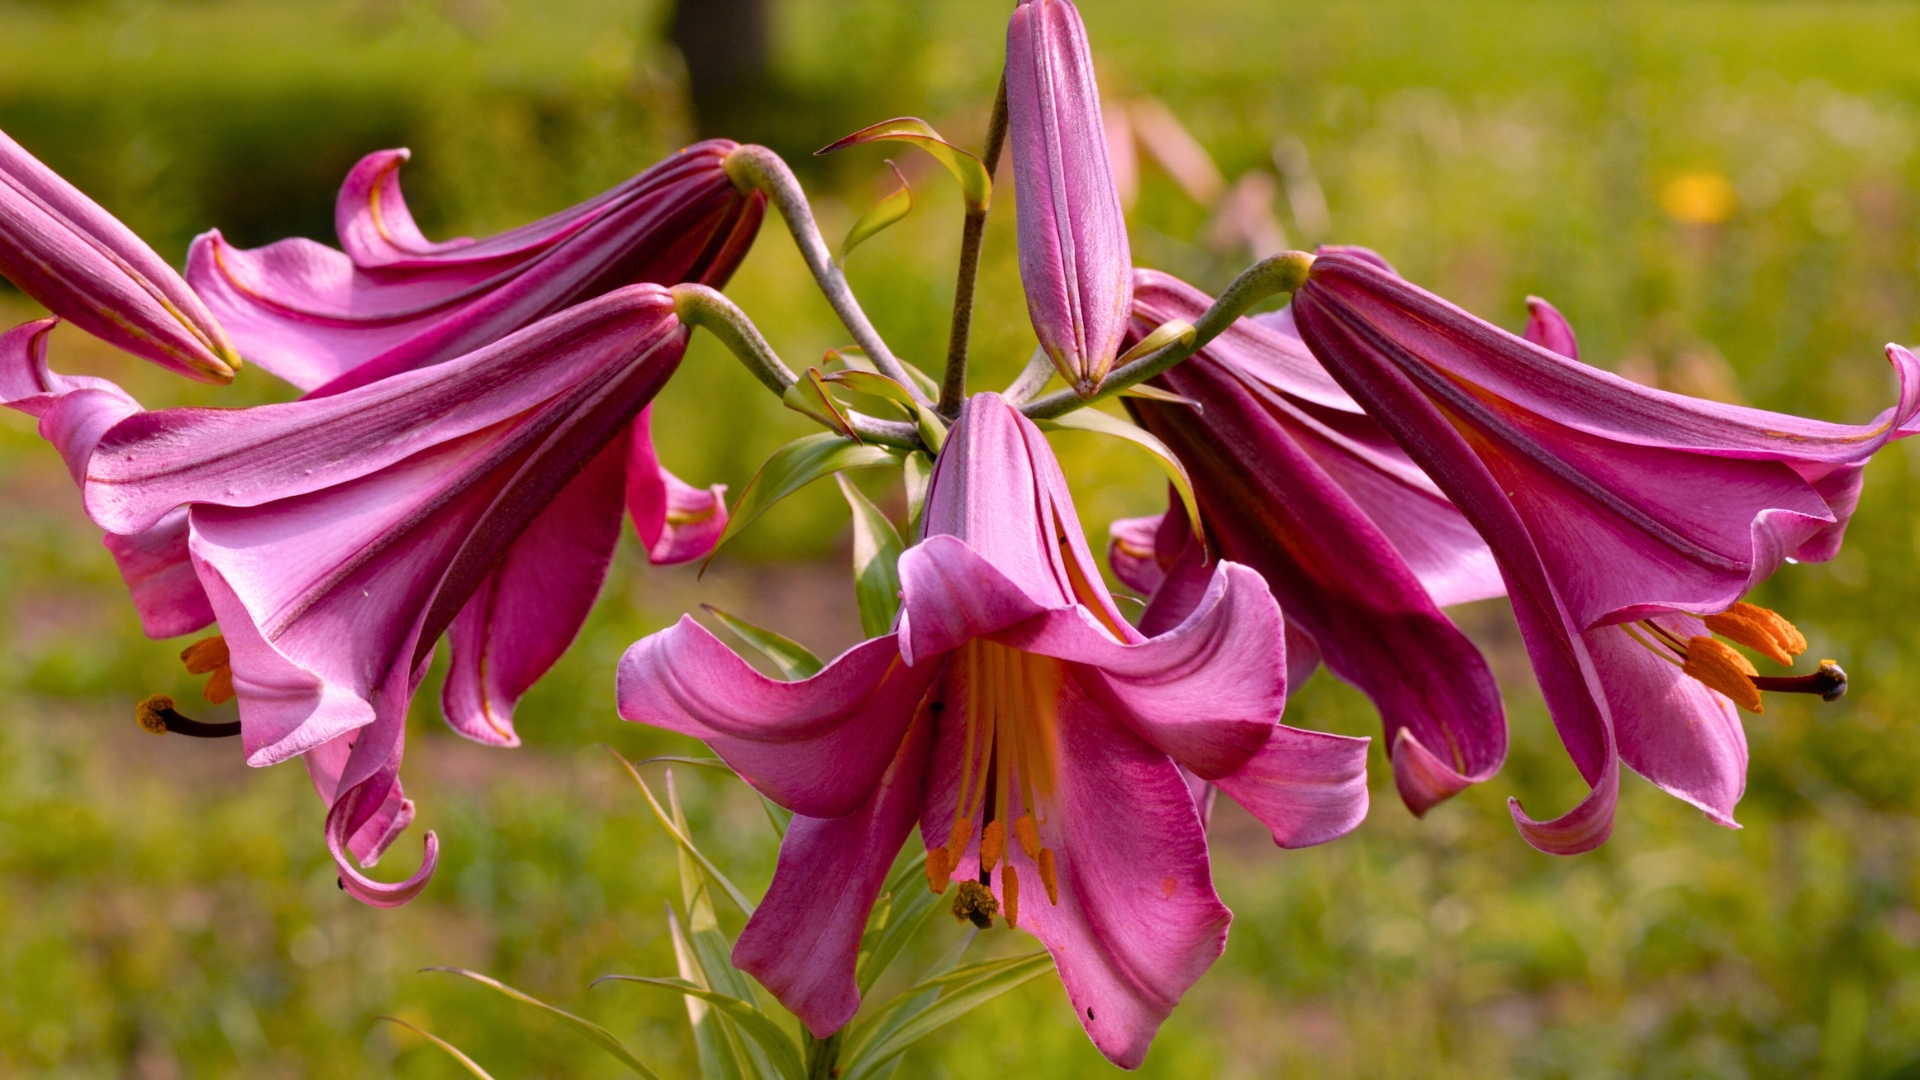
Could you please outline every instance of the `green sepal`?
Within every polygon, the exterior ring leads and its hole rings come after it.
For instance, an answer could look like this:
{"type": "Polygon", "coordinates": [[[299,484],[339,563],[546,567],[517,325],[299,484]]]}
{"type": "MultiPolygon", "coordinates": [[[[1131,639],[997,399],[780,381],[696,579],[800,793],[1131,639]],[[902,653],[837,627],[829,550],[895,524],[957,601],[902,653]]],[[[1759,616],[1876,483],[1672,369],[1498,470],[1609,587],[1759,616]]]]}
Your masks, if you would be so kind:
{"type": "Polygon", "coordinates": [[[718,620],[729,630],[775,665],[785,681],[796,681],[812,677],[825,667],[824,662],[800,644],[774,632],[759,627],[709,604],[701,604],[702,608],[718,620]]]}
{"type": "Polygon", "coordinates": [[[887,159],[886,164],[898,180],[898,187],[878,200],[856,220],[843,241],[839,262],[844,267],[851,251],[864,242],[905,218],[912,211],[913,201],[910,185],[893,161],[887,159]]]}
{"type": "Polygon", "coordinates": [[[869,638],[882,636],[891,630],[899,605],[900,582],[897,564],[904,547],[892,523],[843,473],[835,477],[852,513],[853,537],[853,568],[856,598],[864,634],[869,638]]]}
{"type": "Polygon", "coordinates": [[[821,477],[847,469],[898,463],[896,453],[881,447],[865,445],[829,432],[822,432],[800,438],[776,450],[753,476],[737,501],[727,526],[715,547],[714,554],[776,503],[821,477]]]}
{"type": "Polygon", "coordinates": [[[877,141],[902,141],[918,146],[943,164],[960,184],[966,207],[971,210],[984,211],[991,205],[993,180],[978,157],[949,143],[929,124],[917,118],[903,117],[882,122],[857,131],[816,152],[825,154],[849,147],[877,141]]]}
{"type": "Polygon", "coordinates": [[[1198,536],[1201,520],[1189,476],[1184,466],[1162,441],[1137,425],[1094,408],[1084,408],[1048,419],[1038,419],[1033,422],[1043,430],[1067,429],[1094,432],[1127,440],[1145,449],[1152,454],[1173,485],[1187,513],[1189,522],[1198,536]]]}

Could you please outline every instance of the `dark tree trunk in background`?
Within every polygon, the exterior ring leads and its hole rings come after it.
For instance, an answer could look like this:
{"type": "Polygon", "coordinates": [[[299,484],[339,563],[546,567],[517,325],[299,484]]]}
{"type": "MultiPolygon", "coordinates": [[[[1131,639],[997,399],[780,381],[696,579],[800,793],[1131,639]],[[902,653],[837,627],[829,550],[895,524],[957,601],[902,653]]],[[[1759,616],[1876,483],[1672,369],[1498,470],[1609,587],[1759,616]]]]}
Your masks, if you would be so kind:
{"type": "Polygon", "coordinates": [[[769,90],[767,0],[678,0],[668,35],[684,56],[697,128],[703,136],[751,137],[755,101],[769,90]]]}

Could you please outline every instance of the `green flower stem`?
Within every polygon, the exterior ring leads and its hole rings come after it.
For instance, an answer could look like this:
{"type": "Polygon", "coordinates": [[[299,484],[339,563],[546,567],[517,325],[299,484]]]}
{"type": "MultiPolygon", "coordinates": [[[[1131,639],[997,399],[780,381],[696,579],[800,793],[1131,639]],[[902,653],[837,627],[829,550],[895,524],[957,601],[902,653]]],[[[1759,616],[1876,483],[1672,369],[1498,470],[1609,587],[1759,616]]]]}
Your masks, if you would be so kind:
{"type": "MultiPolygon", "coordinates": [[[[938,411],[949,419],[957,417],[965,396],[970,331],[981,248],[989,206],[984,205],[977,208],[969,207],[965,216],[948,351],[938,411]]],[[[1007,89],[1004,71],[989,121],[982,162],[989,178],[993,177],[1005,143],[1008,125],[1007,89]]]]}
{"type": "MultiPolygon", "coordinates": [[[[686,327],[706,329],[724,344],[754,376],[779,397],[799,379],[780,358],[744,312],[725,295],[707,286],[694,284],[672,286],[676,315],[686,327]]],[[[923,449],[916,425],[907,422],[883,420],[850,410],[846,414],[851,430],[864,441],[911,450],[923,449]]]]}
{"type": "Polygon", "coordinates": [[[1060,391],[1022,406],[1023,413],[1034,420],[1056,417],[1109,397],[1167,371],[1208,344],[1255,304],[1273,295],[1294,292],[1305,283],[1314,256],[1298,251],[1279,254],[1255,264],[1238,276],[1195,323],[1191,340],[1176,340],[1111,372],[1095,393],[1084,398],[1071,390],[1060,391]]]}
{"type": "Polygon", "coordinates": [[[883,341],[860,306],[821,235],[800,184],[784,161],[769,148],[746,144],[729,153],[724,167],[738,189],[763,191],[786,222],[803,257],[828,302],[877,368],[884,374],[908,387],[917,399],[927,403],[908,372],[883,341]]]}
{"type": "Polygon", "coordinates": [[[844,1031],[836,1032],[823,1040],[816,1038],[802,1027],[804,1045],[807,1080],[827,1080],[838,1075],[838,1060],[844,1031]]]}

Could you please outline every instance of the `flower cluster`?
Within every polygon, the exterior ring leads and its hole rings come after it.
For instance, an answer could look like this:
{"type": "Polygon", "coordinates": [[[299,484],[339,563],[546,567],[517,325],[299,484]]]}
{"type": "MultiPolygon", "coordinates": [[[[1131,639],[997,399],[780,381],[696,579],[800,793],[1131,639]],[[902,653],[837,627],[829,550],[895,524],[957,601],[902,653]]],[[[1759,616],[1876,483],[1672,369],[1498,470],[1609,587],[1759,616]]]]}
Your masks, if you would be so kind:
{"type": "MultiPolygon", "coordinates": [[[[1285,253],[1259,262],[1219,297],[1132,262],[1084,26],[1070,0],[1023,0],[1008,24],[1005,78],[983,164],[913,120],[889,121],[842,142],[905,139],[934,152],[968,187],[961,297],[970,297],[994,161],[1011,146],[1021,278],[1040,352],[1013,388],[965,396],[966,306],[960,307],[944,394],[885,349],[826,250],[793,176],[764,148],[702,142],[576,208],[487,239],[429,242],[410,218],[398,184],[405,150],[370,154],[346,178],[337,209],[340,250],[297,238],[246,252],[207,232],[178,277],[122,224],[0,136],[0,270],[55,314],[0,336],[0,402],[31,415],[65,461],[153,637],[219,629],[184,652],[214,704],[237,700],[238,723],[194,721],[157,695],[139,710],[150,731],[238,737],[250,765],[303,759],[319,794],[343,889],[371,905],[404,904],[429,884],[437,850],[398,885],[364,873],[416,816],[399,783],[405,717],[442,637],[451,654],[440,706],[456,732],[487,745],[515,746],[514,706],[580,631],[629,516],[651,561],[703,558],[733,532],[722,489],[689,486],[659,466],[647,419],[696,327],[711,330],[792,406],[832,429],[784,449],[755,481],[786,490],[851,465],[894,464],[906,476],[913,528],[905,545],[870,545],[859,580],[869,638],[832,661],[765,675],[690,617],[631,646],[617,672],[619,715],[705,741],[745,782],[793,814],[769,893],[740,936],[733,958],[825,1040],[862,1006],[855,972],[868,913],[917,825],[928,887],[974,925],[1022,928],[1050,950],[1081,1024],[1110,1061],[1137,1066],[1162,1021],[1223,950],[1231,915],[1213,891],[1205,830],[1221,792],[1292,849],[1341,837],[1367,814],[1367,741],[1283,725],[1287,693],[1323,663],[1374,701],[1397,794],[1416,816],[1499,772],[1508,747],[1504,706],[1488,663],[1442,609],[1507,596],[1559,736],[1592,794],[1550,821],[1510,808],[1525,841],[1551,854],[1583,853],[1609,837],[1622,764],[1728,826],[1745,784],[1746,748],[1739,716],[1779,691],[1839,696],[1847,676],[1830,660],[1808,673],[1762,675],[1745,651],[1787,669],[1809,644],[1785,617],[1742,599],[1784,564],[1836,555],[1872,454],[1920,425],[1920,360],[1890,345],[1899,398],[1871,423],[1848,427],[1645,389],[1580,361],[1573,329],[1543,300],[1517,336],[1419,288],[1364,248],[1285,253]],[[720,289],[745,255],[770,203],[793,232],[817,281],[860,345],[836,372],[794,375],[720,289]],[[1130,622],[1105,584],[1041,425],[1119,432],[1166,455],[1177,480],[1167,513],[1113,524],[1111,575],[1147,600],[1130,622]],[[59,318],[178,373],[227,381],[245,357],[305,394],[256,408],[147,410],[113,383],[51,371],[47,337],[59,318]],[[1086,406],[1121,393],[1135,425],[1086,406]],[[884,403],[890,416],[854,412],[845,393],[884,403]],[[1288,308],[1246,314],[1280,292],[1288,308]]],[[[882,206],[854,229],[863,237],[906,212],[882,206]]]]}

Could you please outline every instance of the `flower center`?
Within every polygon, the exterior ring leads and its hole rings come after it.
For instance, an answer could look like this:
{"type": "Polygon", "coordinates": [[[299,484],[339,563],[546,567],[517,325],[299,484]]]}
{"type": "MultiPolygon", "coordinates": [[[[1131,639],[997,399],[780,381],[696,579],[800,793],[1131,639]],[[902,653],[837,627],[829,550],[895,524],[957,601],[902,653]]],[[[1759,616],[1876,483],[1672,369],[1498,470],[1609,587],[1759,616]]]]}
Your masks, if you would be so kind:
{"type": "Polygon", "coordinates": [[[954,915],[986,928],[996,909],[1003,910],[1010,926],[1018,924],[1019,876],[1013,861],[1015,846],[1037,872],[1051,904],[1059,903],[1055,852],[1040,843],[1040,829],[1047,821],[1043,807],[1050,802],[1054,790],[1055,700],[1061,672],[1059,662],[979,639],[964,645],[953,657],[949,686],[958,688],[966,706],[959,781],[948,843],[927,853],[928,886],[942,894],[978,829],[979,881],[963,883],[954,901],[954,915]],[[996,906],[988,889],[996,871],[1001,874],[1001,899],[996,906]]]}
{"type": "MultiPolygon", "coordinates": [[[[1814,674],[1782,677],[1762,676],[1746,657],[1714,636],[1700,635],[1684,639],[1652,619],[1620,625],[1622,630],[1649,651],[1682,669],[1683,673],[1731,699],[1737,706],[1757,714],[1764,712],[1762,691],[1817,694],[1827,701],[1834,701],[1846,693],[1847,676],[1835,660],[1823,659],[1814,674]]],[[[1787,619],[1768,609],[1740,601],[1726,611],[1702,619],[1710,633],[1748,647],[1787,667],[1809,646],[1805,638],[1787,619]]]]}

